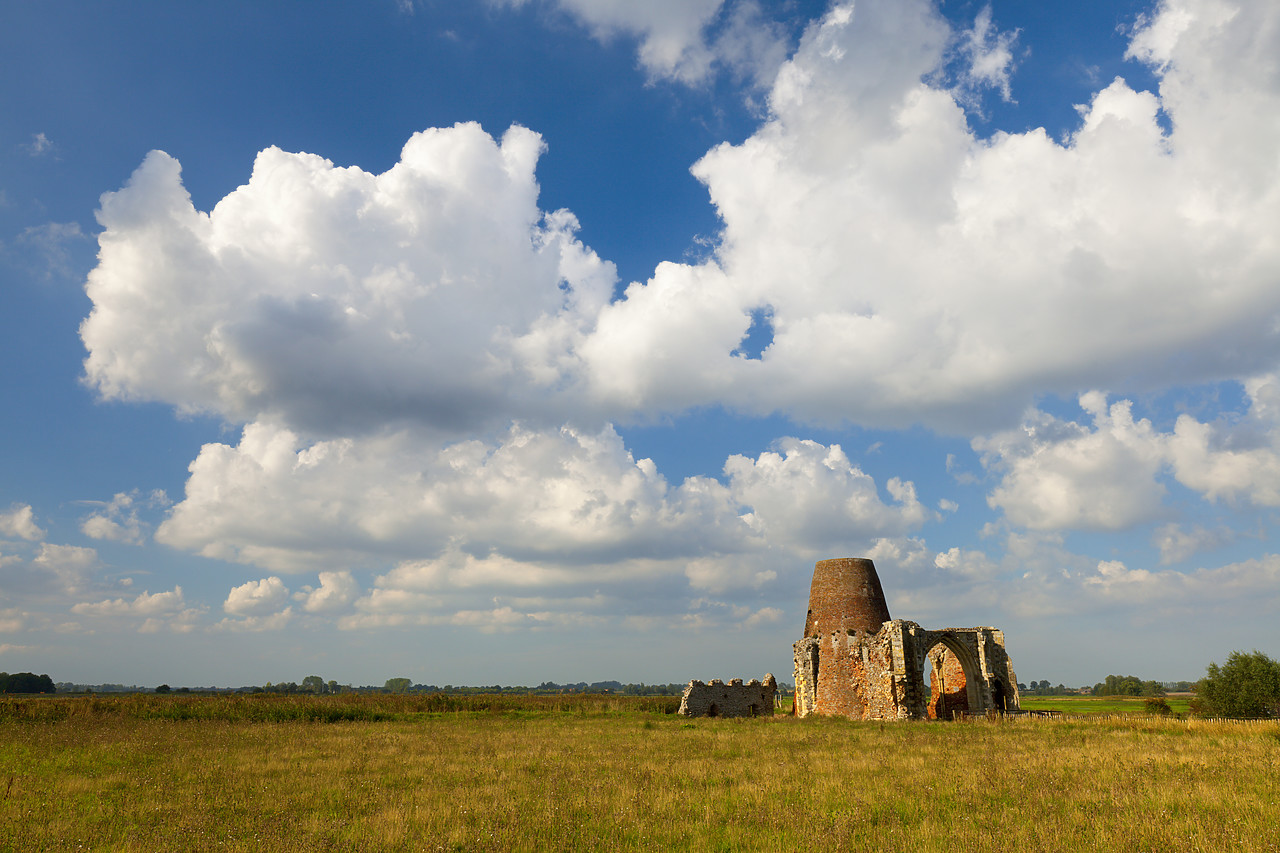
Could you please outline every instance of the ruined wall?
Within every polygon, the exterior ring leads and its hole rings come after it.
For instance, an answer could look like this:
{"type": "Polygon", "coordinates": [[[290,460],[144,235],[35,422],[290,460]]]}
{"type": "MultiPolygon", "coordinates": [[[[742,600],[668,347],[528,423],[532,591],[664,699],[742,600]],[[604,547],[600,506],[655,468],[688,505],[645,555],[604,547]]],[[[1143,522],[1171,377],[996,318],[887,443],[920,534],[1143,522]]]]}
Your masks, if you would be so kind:
{"type": "Polygon", "coordinates": [[[837,631],[818,638],[819,674],[817,681],[815,705],[822,713],[858,719],[884,719],[897,717],[898,700],[894,688],[894,667],[893,631],[881,631],[871,635],[864,632],[837,631]]]}
{"type": "Polygon", "coordinates": [[[816,564],[805,626],[805,636],[793,646],[796,691],[793,714],[803,717],[814,713],[860,719],[952,718],[957,711],[1018,710],[1017,680],[1004,647],[1004,633],[989,627],[925,630],[912,621],[890,619],[873,562],[862,559],[823,560],[816,564]],[[925,684],[925,672],[930,672],[930,686],[925,684]]]}
{"type": "Polygon", "coordinates": [[[819,672],[819,645],[817,637],[805,637],[793,645],[795,690],[793,700],[793,714],[802,718],[816,710],[816,689],[819,672]]]}
{"type": "Polygon", "coordinates": [[[724,717],[761,716],[773,714],[776,697],[776,680],[772,674],[766,674],[763,682],[753,679],[745,683],[739,677],[726,684],[718,678],[707,683],[697,680],[690,681],[683,693],[678,714],[687,717],[717,716],[724,717]]]}

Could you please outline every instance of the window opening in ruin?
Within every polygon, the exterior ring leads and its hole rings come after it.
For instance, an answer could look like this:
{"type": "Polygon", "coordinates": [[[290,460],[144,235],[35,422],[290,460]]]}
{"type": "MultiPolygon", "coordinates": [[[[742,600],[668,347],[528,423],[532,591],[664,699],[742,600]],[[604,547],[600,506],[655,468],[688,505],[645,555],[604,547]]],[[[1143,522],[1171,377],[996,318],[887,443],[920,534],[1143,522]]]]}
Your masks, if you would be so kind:
{"type": "Polygon", "coordinates": [[[1006,701],[1006,693],[1003,681],[996,677],[992,682],[992,700],[994,708],[998,711],[1002,713],[1007,710],[1006,701]]]}
{"type": "Polygon", "coordinates": [[[958,654],[943,642],[938,642],[926,653],[925,680],[929,690],[927,713],[928,719],[953,720],[957,712],[970,711],[968,692],[968,677],[961,659],[958,654]]]}
{"type": "Polygon", "coordinates": [[[819,646],[815,643],[810,649],[811,660],[812,664],[811,669],[813,682],[811,687],[816,697],[817,686],[819,683],[819,646]]]}
{"type": "Polygon", "coordinates": [[[709,707],[707,713],[707,717],[719,717],[719,709],[717,704],[713,703],[709,707]]]}

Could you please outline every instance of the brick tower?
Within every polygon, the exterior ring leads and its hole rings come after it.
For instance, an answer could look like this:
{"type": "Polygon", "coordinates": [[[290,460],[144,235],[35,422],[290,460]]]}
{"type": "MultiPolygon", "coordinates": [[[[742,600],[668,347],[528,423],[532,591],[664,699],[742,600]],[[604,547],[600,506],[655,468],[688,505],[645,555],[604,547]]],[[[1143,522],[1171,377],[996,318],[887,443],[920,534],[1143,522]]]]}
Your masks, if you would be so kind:
{"type": "Polygon", "coordinates": [[[891,618],[873,561],[865,558],[839,558],[819,561],[815,564],[803,637],[816,637],[838,631],[875,633],[891,618]]]}

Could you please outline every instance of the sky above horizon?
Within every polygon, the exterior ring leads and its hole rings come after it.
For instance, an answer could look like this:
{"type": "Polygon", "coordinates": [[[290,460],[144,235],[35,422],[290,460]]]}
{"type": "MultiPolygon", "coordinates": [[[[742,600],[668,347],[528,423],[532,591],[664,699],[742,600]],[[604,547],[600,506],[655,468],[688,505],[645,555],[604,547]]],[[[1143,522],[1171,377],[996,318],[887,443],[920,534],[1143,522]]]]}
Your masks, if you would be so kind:
{"type": "Polygon", "coordinates": [[[375,0],[361,4],[89,4],[0,4],[0,390],[0,667],[72,682],[233,686],[320,676],[346,683],[521,684],[777,676],[788,683],[815,560],[841,555],[874,558],[892,615],[933,627],[999,626],[1020,680],[1089,685],[1110,674],[1192,681],[1236,649],[1280,654],[1280,558],[1269,539],[1280,497],[1280,7],[1265,0],[1129,2],[714,0],[375,0]]]}

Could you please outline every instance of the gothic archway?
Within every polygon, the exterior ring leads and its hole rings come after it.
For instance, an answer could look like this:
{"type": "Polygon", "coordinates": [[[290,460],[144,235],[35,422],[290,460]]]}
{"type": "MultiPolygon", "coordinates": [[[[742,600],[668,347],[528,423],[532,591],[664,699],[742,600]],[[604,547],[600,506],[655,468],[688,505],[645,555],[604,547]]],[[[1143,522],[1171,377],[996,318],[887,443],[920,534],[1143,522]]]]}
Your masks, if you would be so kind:
{"type": "Polygon", "coordinates": [[[976,669],[969,653],[955,638],[943,634],[927,650],[925,656],[926,675],[929,691],[926,713],[928,719],[952,720],[957,713],[978,710],[980,702],[976,669]]]}

